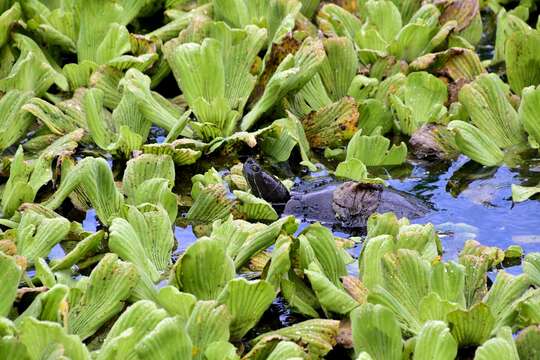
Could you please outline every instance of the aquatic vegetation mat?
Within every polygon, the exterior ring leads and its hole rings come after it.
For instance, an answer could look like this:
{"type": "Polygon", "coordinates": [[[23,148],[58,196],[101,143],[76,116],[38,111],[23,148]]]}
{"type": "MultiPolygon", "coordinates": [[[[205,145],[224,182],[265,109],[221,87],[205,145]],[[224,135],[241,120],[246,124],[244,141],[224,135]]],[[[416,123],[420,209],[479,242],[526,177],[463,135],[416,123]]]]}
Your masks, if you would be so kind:
{"type": "MultiPolygon", "coordinates": [[[[58,359],[89,360],[136,359],[228,360],[349,359],[367,360],[540,359],[540,248],[485,245],[470,236],[457,247],[437,224],[417,220],[438,206],[388,185],[396,174],[419,176],[411,171],[418,163],[451,167],[468,158],[469,177],[447,179],[447,191],[458,197],[471,182],[502,169],[526,173],[537,164],[540,135],[540,12],[537,1],[411,0],[0,0],[0,343],[0,359],[58,359]],[[190,233],[190,242],[177,233],[190,233]]],[[[512,177],[507,201],[534,203],[540,193],[540,184],[512,177]]]]}

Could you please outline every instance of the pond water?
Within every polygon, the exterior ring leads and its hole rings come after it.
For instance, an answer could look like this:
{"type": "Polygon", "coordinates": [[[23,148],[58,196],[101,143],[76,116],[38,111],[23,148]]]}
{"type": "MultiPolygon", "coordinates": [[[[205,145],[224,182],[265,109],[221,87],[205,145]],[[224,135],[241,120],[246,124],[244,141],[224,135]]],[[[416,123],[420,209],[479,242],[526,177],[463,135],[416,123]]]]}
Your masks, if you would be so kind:
{"type": "MultiPolygon", "coordinates": [[[[419,162],[410,163],[406,166],[390,170],[376,176],[384,176],[389,186],[412,195],[426,202],[431,210],[423,217],[413,220],[414,223],[433,223],[440,234],[445,252],[444,259],[454,259],[466,240],[475,239],[484,245],[497,246],[505,249],[511,245],[520,245],[527,252],[540,251],[540,201],[534,199],[516,204],[511,201],[511,184],[534,185],[540,183],[540,168],[534,159],[529,161],[529,166],[515,169],[504,167],[485,168],[463,157],[450,164],[439,164],[419,162]]],[[[191,228],[175,227],[175,235],[179,243],[177,254],[182,253],[196,238],[191,228]]],[[[325,170],[310,175],[310,183],[326,184],[336,182],[325,170]]],[[[305,183],[297,177],[296,188],[305,191],[305,183]]],[[[350,235],[342,230],[333,231],[338,236],[346,237],[350,235]]],[[[361,246],[351,249],[353,256],[358,256],[361,246]]],[[[302,219],[301,229],[310,223],[309,219],[302,219]]],[[[520,268],[514,268],[509,272],[517,272],[520,268]]]]}

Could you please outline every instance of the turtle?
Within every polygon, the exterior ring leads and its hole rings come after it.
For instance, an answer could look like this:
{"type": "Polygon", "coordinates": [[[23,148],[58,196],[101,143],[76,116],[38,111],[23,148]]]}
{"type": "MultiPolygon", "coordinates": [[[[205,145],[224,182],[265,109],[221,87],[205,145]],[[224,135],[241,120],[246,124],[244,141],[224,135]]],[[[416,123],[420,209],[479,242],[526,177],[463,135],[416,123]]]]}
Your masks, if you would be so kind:
{"type": "Polygon", "coordinates": [[[352,181],[339,181],[333,180],[303,189],[293,187],[290,192],[278,178],[266,170],[253,158],[248,158],[244,164],[243,173],[253,194],[267,201],[286,215],[294,215],[310,221],[316,221],[333,225],[338,225],[345,229],[360,229],[366,227],[368,217],[374,213],[394,212],[398,217],[406,217],[412,220],[426,215],[430,209],[427,203],[407,193],[380,184],[364,183],[352,181]]]}

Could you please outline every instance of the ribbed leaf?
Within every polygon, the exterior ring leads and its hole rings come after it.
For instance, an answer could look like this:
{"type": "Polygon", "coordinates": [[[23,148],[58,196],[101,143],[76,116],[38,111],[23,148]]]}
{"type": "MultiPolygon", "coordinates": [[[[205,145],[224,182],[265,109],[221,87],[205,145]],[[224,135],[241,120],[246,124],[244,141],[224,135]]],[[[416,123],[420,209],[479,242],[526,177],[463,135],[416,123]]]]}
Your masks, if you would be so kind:
{"type": "Polygon", "coordinates": [[[237,270],[238,269],[247,263],[251,257],[273,245],[281,232],[284,231],[288,234],[292,234],[297,230],[298,224],[296,220],[293,216],[287,216],[276,221],[264,229],[255,232],[248,237],[242,247],[238,250],[238,255],[233,259],[237,270]]]}
{"type": "Polygon", "coordinates": [[[300,359],[304,358],[305,354],[302,348],[296,344],[292,342],[287,341],[283,341],[278,343],[278,344],[272,352],[267,359],[270,360],[293,359],[300,359]]]}
{"type": "Polygon", "coordinates": [[[350,97],[345,97],[337,101],[310,113],[301,120],[307,138],[311,146],[315,148],[324,148],[328,146],[340,146],[350,139],[357,129],[358,113],[356,101],[350,97]]]}
{"type": "Polygon", "coordinates": [[[383,306],[370,304],[365,304],[360,307],[351,313],[352,334],[355,351],[358,353],[366,352],[375,360],[383,359],[394,360],[401,359],[402,345],[401,333],[399,325],[392,312],[383,306]]]}
{"type": "Polygon", "coordinates": [[[533,325],[526,328],[520,332],[516,338],[516,344],[520,359],[533,359],[537,358],[540,354],[540,326],[533,325]]]}
{"type": "Polygon", "coordinates": [[[187,330],[193,344],[192,353],[194,360],[201,360],[205,359],[205,352],[209,346],[218,342],[229,341],[229,329],[231,322],[231,316],[226,306],[219,305],[214,301],[197,301],[187,324],[187,330]]]}
{"type": "Polygon", "coordinates": [[[516,110],[512,107],[507,97],[509,92],[508,86],[495,74],[482,74],[473,82],[464,86],[459,93],[459,100],[464,106],[471,118],[472,124],[476,126],[486,137],[500,148],[505,148],[522,143],[524,140],[524,133],[521,127],[516,110]]]}
{"type": "Polygon", "coordinates": [[[138,359],[137,355],[135,351],[135,347],[144,336],[145,336],[157,326],[159,322],[167,317],[167,311],[158,309],[154,303],[150,301],[143,300],[137,302],[126,309],[116,321],[110,330],[101,348],[97,357],[98,360],[114,359],[120,356],[126,359],[138,359]]]}
{"type": "Polygon", "coordinates": [[[447,87],[441,80],[426,72],[414,72],[408,75],[404,85],[398,90],[397,95],[390,95],[390,101],[399,122],[400,131],[410,136],[424,124],[430,122],[435,122],[447,113],[444,104],[447,99],[447,87]]]}
{"type": "Polygon", "coordinates": [[[193,186],[195,188],[200,188],[198,195],[197,195],[193,204],[186,215],[187,219],[202,222],[211,222],[215,220],[223,219],[229,215],[233,205],[232,201],[227,196],[226,190],[223,184],[211,184],[204,187],[199,183],[195,182],[193,186]]]}
{"type": "Polygon", "coordinates": [[[0,288],[0,316],[7,316],[11,309],[16,296],[17,291],[21,275],[22,275],[22,270],[13,257],[6,255],[2,252],[0,252],[0,282],[3,284],[0,288]]]}
{"type": "Polygon", "coordinates": [[[90,234],[76,244],[74,248],[61,259],[58,260],[51,264],[52,270],[64,270],[69,268],[74,265],[83,260],[90,254],[97,251],[101,243],[105,236],[105,232],[102,230],[98,231],[98,232],[90,234]]]}
{"type": "Polygon", "coordinates": [[[187,123],[188,118],[181,118],[179,113],[173,113],[169,107],[164,106],[160,98],[150,91],[150,78],[136,69],[132,68],[126,72],[126,74],[119,84],[122,88],[133,96],[138,104],[139,109],[146,119],[159,126],[169,131],[174,128],[177,133],[181,133],[187,123]]]}
{"type": "Polygon", "coordinates": [[[267,282],[273,285],[275,290],[278,291],[283,277],[287,274],[290,269],[291,265],[290,255],[290,251],[292,243],[291,237],[286,235],[280,235],[276,241],[275,247],[272,252],[270,264],[264,278],[267,282]]]}
{"type": "Polygon", "coordinates": [[[232,339],[240,339],[257,323],[276,297],[272,285],[264,280],[251,281],[241,278],[229,281],[227,285],[218,298],[218,302],[226,305],[232,317],[232,321],[230,327],[232,339]]]}
{"type": "Polygon", "coordinates": [[[454,360],[457,354],[457,344],[445,323],[441,321],[430,321],[426,322],[417,336],[414,352],[413,360],[430,360],[434,359],[441,360],[454,360]]]}
{"type": "Polygon", "coordinates": [[[67,318],[68,332],[79,335],[80,339],[85,339],[92,335],[104,324],[122,310],[124,306],[124,302],[129,296],[137,281],[138,276],[135,266],[131,264],[119,261],[116,255],[112,254],[107,254],[94,269],[91,274],[86,288],[77,303],[70,304],[70,308],[67,318]]]}
{"type": "Polygon", "coordinates": [[[308,227],[302,232],[300,236],[305,238],[313,250],[315,256],[322,272],[334,285],[341,286],[340,277],[347,275],[346,267],[342,257],[340,256],[335,239],[331,231],[319,224],[313,224],[308,227]]]}
{"type": "Polygon", "coordinates": [[[259,119],[266,112],[277,102],[290,92],[301,89],[314,75],[317,71],[324,58],[324,49],[321,41],[307,38],[294,56],[289,55],[282,61],[269,81],[262,96],[253,107],[249,113],[242,119],[241,130],[249,130],[259,119]]]}
{"type": "Polygon", "coordinates": [[[336,343],[336,338],[338,334],[339,326],[339,321],[322,319],[309,320],[287,327],[274,331],[263,334],[254,339],[251,343],[263,342],[276,336],[281,337],[285,340],[289,340],[302,345],[307,349],[308,355],[314,358],[320,358],[327,354],[333,347],[336,343]]]}
{"type": "Polygon", "coordinates": [[[197,300],[195,296],[191,294],[185,293],[180,292],[177,288],[169,285],[161,288],[158,293],[157,297],[157,301],[159,305],[165,309],[172,316],[179,316],[187,321],[188,320],[197,300]]]}
{"type": "Polygon", "coordinates": [[[420,321],[419,305],[422,299],[429,294],[431,269],[429,262],[419,257],[417,252],[403,249],[399,249],[396,254],[387,254],[383,259],[383,283],[381,288],[376,288],[369,294],[368,298],[370,302],[382,304],[392,309],[404,328],[414,333],[418,332],[421,326],[420,321]]]}
{"type": "Polygon", "coordinates": [[[483,343],[487,340],[494,329],[495,324],[495,320],[488,306],[482,303],[477,303],[468,310],[457,310],[448,314],[448,321],[452,334],[458,343],[460,347],[484,344],[483,343]]]}
{"type": "Polygon", "coordinates": [[[42,96],[54,83],[61,89],[66,91],[68,87],[67,79],[58,71],[54,67],[45,56],[40,48],[33,40],[26,36],[18,33],[13,35],[15,45],[20,51],[20,55],[15,64],[11,67],[11,71],[2,79],[0,79],[0,90],[7,92],[10,90],[33,91],[36,96],[42,96]]]}
{"type": "Polygon", "coordinates": [[[135,351],[139,358],[151,360],[167,360],[184,359],[188,360],[192,359],[192,343],[185,327],[184,320],[178,317],[168,317],[160,321],[155,328],[143,338],[140,341],[135,347],[135,351]]]}
{"type": "Polygon", "coordinates": [[[41,321],[28,317],[23,320],[20,325],[20,340],[25,345],[32,360],[40,360],[44,355],[47,359],[47,351],[54,347],[60,347],[64,356],[74,360],[90,360],[90,354],[77,335],[68,335],[64,329],[59,324],[46,321],[41,321]]]}
{"type": "Polygon", "coordinates": [[[529,135],[529,142],[532,147],[536,148],[540,148],[540,121],[538,120],[540,116],[540,87],[535,88],[531,86],[523,89],[522,93],[522,97],[518,112],[519,118],[524,128],[529,135]]]}
{"type": "Polygon", "coordinates": [[[238,190],[234,190],[233,192],[240,202],[238,206],[238,211],[245,215],[247,219],[257,221],[274,221],[278,219],[278,215],[271,205],[266,201],[246,192],[238,190]]]}
{"type": "Polygon", "coordinates": [[[207,238],[200,238],[186,250],[175,266],[175,277],[177,282],[182,290],[194,294],[199,300],[207,300],[217,298],[221,291],[226,285],[235,275],[235,269],[231,258],[226,253],[224,245],[220,242],[216,240],[207,238]]]}
{"type": "Polygon", "coordinates": [[[16,21],[20,19],[21,15],[21,7],[19,3],[15,3],[9,8],[7,8],[11,5],[9,1],[1,4],[5,6],[0,7],[0,47],[2,47],[8,40],[11,27],[16,21]]]}
{"type": "Polygon", "coordinates": [[[395,248],[394,239],[389,235],[380,235],[378,236],[369,238],[364,245],[359,258],[359,272],[363,282],[368,289],[373,289],[378,285],[383,285],[383,267],[382,260],[386,254],[392,252],[395,248]]]}
{"type": "Polygon", "coordinates": [[[331,282],[322,272],[318,266],[314,263],[309,266],[309,270],[304,270],[304,272],[307,276],[316,295],[318,300],[325,311],[342,315],[346,315],[355,308],[361,305],[356,301],[345,291],[331,282]]]}
{"type": "Polygon", "coordinates": [[[533,284],[537,287],[540,287],[540,253],[536,252],[527,254],[524,260],[523,265],[523,273],[527,274],[532,284],[533,284]]]}
{"type": "Polygon", "coordinates": [[[464,293],[465,283],[465,267],[455,262],[451,261],[444,263],[438,263],[432,267],[431,278],[431,290],[438,294],[441,299],[456,303],[465,308],[465,297],[464,293]]]}
{"type": "Polygon", "coordinates": [[[485,166],[495,166],[501,164],[504,159],[504,154],[495,142],[493,138],[476,127],[463,121],[455,120],[448,125],[448,128],[454,132],[456,144],[459,150],[464,154],[473,160],[485,166]]]}
{"type": "Polygon", "coordinates": [[[272,125],[272,131],[265,135],[261,146],[264,153],[270,156],[278,162],[288,160],[294,147],[298,145],[298,147],[302,160],[303,160],[301,164],[309,168],[310,170],[315,171],[316,169],[315,165],[311,164],[309,159],[310,153],[310,146],[303,127],[301,123],[292,113],[288,113],[288,117],[274,121],[272,125]]]}
{"type": "Polygon", "coordinates": [[[491,312],[496,320],[496,329],[499,329],[501,326],[512,325],[513,319],[517,309],[517,302],[530,286],[530,281],[527,275],[523,274],[518,276],[513,276],[503,271],[499,271],[495,280],[495,281],[482,301],[490,307],[491,312]]]}
{"type": "Polygon", "coordinates": [[[6,92],[0,100],[0,112],[2,116],[0,119],[0,150],[3,150],[16,143],[26,132],[33,121],[32,115],[21,109],[31,98],[31,93],[13,90],[6,92]]]}
{"type": "Polygon", "coordinates": [[[496,338],[493,338],[487,341],[481,346],[476,349],[474,360],[495,360],[497,359],[520,360],[516,346],[512,337],[512,330],[508,327],[503,327],[496,338]]]}
{"type": "Polygon", "coordinates": [[[540,71],[538,71],[540,64],[540,56],[538,55],[540,51],[540,33],[534,29],[527,31],[518,31],[510,33],[505,45],[505,60],[509,85],[516,94],[520,94],[522,89],[530,85],[540,85],[540,71]]]}
{"type": "Polygon", "coordinates": [[[54,246],[65,238],[70,229],[70,224],[68,220],[62,217],[48,218],[32,211],[25,211],[21,218],[15,241],[18,254],[24,256],[32,263],[40,257],[46,257],[54,246]]]}
{"type": "Polygon", "coordinates": [[[82,195],[91,207],[95,208],[97,215],[102,222],[109,225],[112,218],[120,214],[124,200],[116,186],[110,169],[105,159],[88,157],[82,160],[62,178],[60,186],[54,194],[44,205],[51,209],[55,209],[59,207],[66,198],[74,191],[82,195]]]}
{"type": "Polygon", "coordinates": [[[362,135],[359,130],[352,138],[347,147],[347,160],[352,159],[356,159],[361,161],[367,166],[375,166],[398,165],[404,162],[407,154],[407,147],[402,141],[399,146],[393,144],[390,148],[390,140],[379,134],[367,135],[362,135]]]}

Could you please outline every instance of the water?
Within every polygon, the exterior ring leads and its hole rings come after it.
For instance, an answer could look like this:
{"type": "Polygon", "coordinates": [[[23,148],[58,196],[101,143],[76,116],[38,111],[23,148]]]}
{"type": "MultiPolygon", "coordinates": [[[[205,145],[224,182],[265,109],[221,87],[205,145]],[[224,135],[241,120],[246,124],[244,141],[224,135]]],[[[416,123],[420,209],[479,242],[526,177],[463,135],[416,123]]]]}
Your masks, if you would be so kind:
{"type": "MultiPolygon", "coordinates": [[[[416,163],[393,169],[388,172],[380,170],[386,176],[388,185],[394,188],[408,193],[428,203],[431,209],[426,215],[412,221],[416,223],[433,223],[440,234],[445,252],[443,257],[447,260],[454,259],[466,240],[475,239],[484,245],[495,246],[505,249],[511,245],[520,245],[526,253],[540,250],[540,201],[534,199],[516,204],[511,200],[511,184],[535,185],[540,182],[540,168],[534,166],[534,160],[531,166],[519,169],[511,169],[507,167],[487,168],[474,163],[461,156],[456,162],[446,166],[431,163],[416,163]]],[[[175,235],[179,243],[178,253],[182,252],[196,239],[190,227],[186,228],[175,227],[175,235]]],[[[311,174],[309,183],[324,184],[334,182],[326,170],[311,174]]],[[[296,189],[306,190],[306,183],[296,180],[296,189]]],[[[359,255],[360,245],[350,251],[355,257],[359,255]]],[[[348,233],[334,231],[335,236],[348,237],[348,233]]],[[[302,221],[300,229],[305,228],[310,222],[302,221]]]]}
{"type": "Polygon", "coordinates": [[[525,252],[540,251],[540,201],[532,200],[516,204],[511,200],[511,184],[529,183],[530,178],[536,179],[540,174],[529,169],[523,173],[504,167],[488,169],[472,164],[463,156],[445,171],[431,171],[425,167],[419,166],[415,167],[410,177],[403,180],[392,180],[388,183],[397,189],[410,193],[431,203],[433,210],[414,222],[421,223],[431,222],[440,230],[450,235],[442,237],[443,245],[449,257],[454,257],[467,239],[475,239],[483,244],[505,248],[513,244],[522,246],[525,252]]]}

